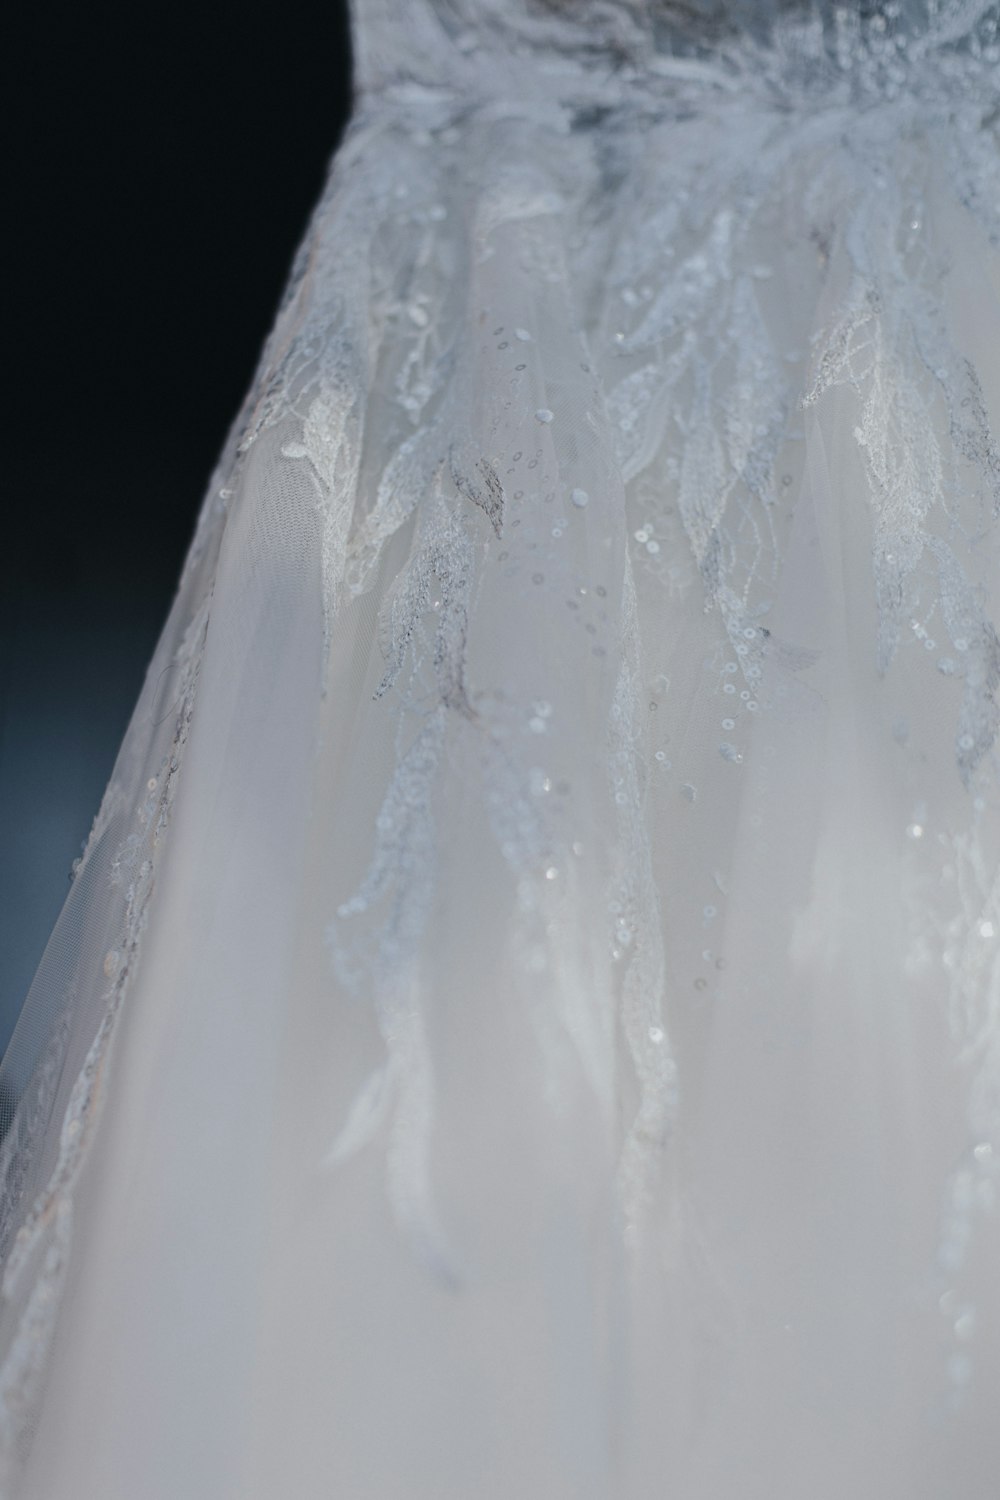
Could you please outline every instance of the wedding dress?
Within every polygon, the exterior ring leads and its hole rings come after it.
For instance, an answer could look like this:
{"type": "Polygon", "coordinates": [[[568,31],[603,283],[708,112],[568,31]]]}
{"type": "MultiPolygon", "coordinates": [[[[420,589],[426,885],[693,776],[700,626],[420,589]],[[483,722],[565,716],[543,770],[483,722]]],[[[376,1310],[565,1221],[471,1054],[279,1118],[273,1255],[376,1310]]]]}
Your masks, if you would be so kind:
{"type": "Polygon", "coordinates": [[[983,0],[916,0],[849,8],[762,0],[355,0],[358,102],[249,396],[211,483],[176,598],[92,834],[3,1066],[0,1358],[0,1496],[20,1500],[990,1500],[1000,1493],[1000,640],[1000,8],[983,0]]]}

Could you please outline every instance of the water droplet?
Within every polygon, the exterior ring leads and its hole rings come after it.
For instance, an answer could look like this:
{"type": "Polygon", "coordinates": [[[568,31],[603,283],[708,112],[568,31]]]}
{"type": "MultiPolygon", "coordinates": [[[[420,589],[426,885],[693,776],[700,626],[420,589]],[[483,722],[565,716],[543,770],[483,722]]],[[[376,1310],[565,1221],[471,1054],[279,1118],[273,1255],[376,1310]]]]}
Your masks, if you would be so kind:
{"type": "Polygon", "coordinates": [[[571,491],[571,498],[572,504],[578,508],[585,508],[589,502],[589,495],[584,489],[576,488],[571,491]]]}
{"type": "Polygon", "coordinates": [[[522,342],[528,342],[532,341],[532,335],[525,328],[517,328],[515,331],[515,338],[522,342]]]}
{"type": "Polygon", "coordinates": [[[975,1328],[975,1313],[972,1307],[964,1307],[956,1318],[954,1324],[954,1332],[957,1338],[962,1341],[968,1341],[973,1335],[975,1328]]]}
{"type": "Polygon", "coordinates": [[[535,411],[535,419],[542,424],[550,424],[553,420],[553,413],[550,409],[542,407],[535,411]]]}

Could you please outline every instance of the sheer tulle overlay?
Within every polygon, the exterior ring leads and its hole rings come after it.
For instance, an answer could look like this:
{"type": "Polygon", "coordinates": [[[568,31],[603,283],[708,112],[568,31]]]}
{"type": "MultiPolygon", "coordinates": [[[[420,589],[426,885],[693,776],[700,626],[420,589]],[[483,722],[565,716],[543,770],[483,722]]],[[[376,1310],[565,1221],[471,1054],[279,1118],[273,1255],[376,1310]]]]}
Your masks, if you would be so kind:
{"type": "Polygon", "coordinates": [[[13,1500],[802,1500],[990,1500],[1000,1471],[1000,1230],[994,1204],[1000,1155],[1000,196],[998,7],[978,0],[830,9],[758,4],[683,8],[656,0],[357,0],[358,103],[249,397],[212,482],[174,605],[87,848],[2,1069],[12,1099],[1,1157],[0,1494],[13,1500]]]}

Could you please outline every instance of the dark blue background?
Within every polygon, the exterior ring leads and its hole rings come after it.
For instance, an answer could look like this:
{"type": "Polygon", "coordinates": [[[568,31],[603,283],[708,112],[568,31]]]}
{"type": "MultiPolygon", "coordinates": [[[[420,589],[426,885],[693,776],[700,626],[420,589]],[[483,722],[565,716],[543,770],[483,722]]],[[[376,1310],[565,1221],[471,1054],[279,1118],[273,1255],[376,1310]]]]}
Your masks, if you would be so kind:
{"type": "Polygon", "coordinates": [[[22,0],[18,14],[7,15],[3,91],[9,113],[4,222],[8,257],[3,419],[4,539],[0,612],[0,1048],[4,1047],[68,887],[68,871],[87,835],[168,606],[210,470],[251,378],[293,255],[350,107],[350,58],[344,6],[336,0],[265,8],[219,2],[184,17],[177,7],[32,6],[22,0]]]}

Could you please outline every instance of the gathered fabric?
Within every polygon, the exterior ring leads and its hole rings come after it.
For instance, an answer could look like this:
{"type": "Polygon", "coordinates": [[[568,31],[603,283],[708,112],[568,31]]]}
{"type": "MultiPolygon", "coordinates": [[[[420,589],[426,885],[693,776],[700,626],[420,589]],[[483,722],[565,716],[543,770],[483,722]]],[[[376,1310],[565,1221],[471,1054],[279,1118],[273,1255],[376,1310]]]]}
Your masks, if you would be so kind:
{"type": "Polygon", "coordinates": [[[647,0],[354,0],[358,106],[297,260],[254,384],[210,483],[182,579],[95,825],[0,1073],[0,1478],[3,1500],[994,1500],[1000,1464],[1000,637],[1000,6],[971,0],[844,6],[647,0]]]}

